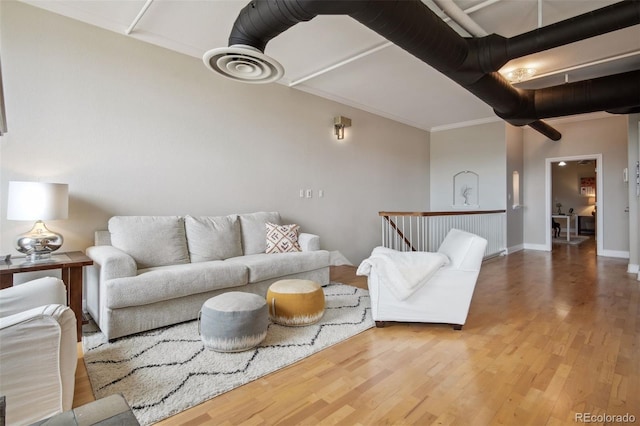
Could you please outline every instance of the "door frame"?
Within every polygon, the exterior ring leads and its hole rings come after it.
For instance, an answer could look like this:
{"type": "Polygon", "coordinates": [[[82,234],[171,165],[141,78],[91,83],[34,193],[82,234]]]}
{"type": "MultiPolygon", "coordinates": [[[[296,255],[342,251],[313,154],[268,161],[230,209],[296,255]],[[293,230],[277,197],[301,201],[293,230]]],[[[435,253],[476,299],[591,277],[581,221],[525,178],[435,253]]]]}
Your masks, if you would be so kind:
{"type": "Polygon", "coordinates": [[[602,153],[596,154],[571,156],[555,157],[545,159],[545,218],[546,230],[545,247],[547,251],[551,251],[552,245],[550,228],[551,230],[552,194],[552,163],[564,161],[596,160],[596,209],[597,213],[596,218],[596,231],[597,255],[600,256],[603,252],[604,228],[603,226],[605,214],[605,209],[602,200],[603,177],[602,168],[602,153]]]}

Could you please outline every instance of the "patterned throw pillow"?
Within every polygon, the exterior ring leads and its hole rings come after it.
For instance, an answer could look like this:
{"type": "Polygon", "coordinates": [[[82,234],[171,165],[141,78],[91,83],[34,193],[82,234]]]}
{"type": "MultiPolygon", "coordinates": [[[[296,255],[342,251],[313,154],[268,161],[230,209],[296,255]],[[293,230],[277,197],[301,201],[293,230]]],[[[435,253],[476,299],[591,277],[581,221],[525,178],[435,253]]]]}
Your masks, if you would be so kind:
{"type": "Polygon", "coordinates": [[[267,235],[266,236],[266,253],[275,253],[300,252],[301,248],[298,242],[299,225],[295,224],[285,225],[279,225],[268,222],[267,221],[266,226],[267,235]]]}

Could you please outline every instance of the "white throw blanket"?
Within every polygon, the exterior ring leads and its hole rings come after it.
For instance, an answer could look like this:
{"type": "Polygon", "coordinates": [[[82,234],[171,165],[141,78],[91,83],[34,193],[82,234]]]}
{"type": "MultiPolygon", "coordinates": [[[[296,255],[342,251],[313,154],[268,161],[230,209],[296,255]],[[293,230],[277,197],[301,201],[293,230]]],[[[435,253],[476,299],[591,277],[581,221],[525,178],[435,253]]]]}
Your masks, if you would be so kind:
{"type": "Polygon", "coordinates": [[[380,282],[384,284],[398,300],[404,300],[410,296],[422,286],[443,266],[449,264],[449,258],[442,253],[424,252],[402,252],[382,247],[376,247],[370,256],[359,265],[356,274],[367,276],[374,273],[378,275],[380,282]]]}

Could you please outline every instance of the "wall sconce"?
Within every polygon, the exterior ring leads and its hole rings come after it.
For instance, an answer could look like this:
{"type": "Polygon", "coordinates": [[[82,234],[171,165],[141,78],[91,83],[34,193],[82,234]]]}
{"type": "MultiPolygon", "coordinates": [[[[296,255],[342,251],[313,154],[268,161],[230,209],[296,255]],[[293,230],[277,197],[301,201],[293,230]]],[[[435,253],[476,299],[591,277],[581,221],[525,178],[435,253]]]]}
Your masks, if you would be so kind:
{"type": "Polygon", "coordinates": [[[335,136],[336,134],[338,140],[340,140],[344,139],[344,129],[351,126],[351,119],[342,116],[338,116],[334,118],[334,122],[335,136]]]}

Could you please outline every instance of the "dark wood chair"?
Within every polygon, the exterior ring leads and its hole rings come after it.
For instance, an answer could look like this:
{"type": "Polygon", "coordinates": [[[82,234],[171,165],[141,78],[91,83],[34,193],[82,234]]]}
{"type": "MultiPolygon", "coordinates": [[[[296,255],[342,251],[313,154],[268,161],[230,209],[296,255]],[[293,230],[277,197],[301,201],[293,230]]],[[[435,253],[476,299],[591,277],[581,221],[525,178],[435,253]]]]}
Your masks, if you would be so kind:
{"type": "Polygon", "coordinates": [[[554,238],[558,238],[560,236],[561,226],[561,225],[552,218],[552,228],[554,232],[554,238]]]}

